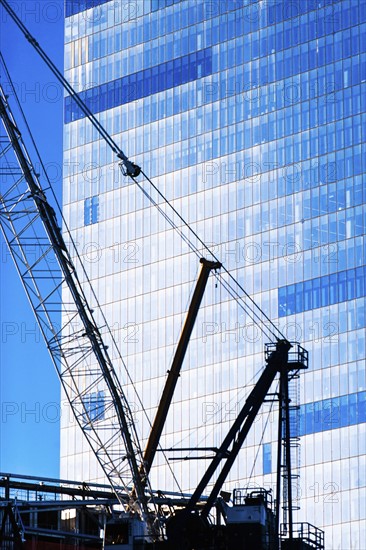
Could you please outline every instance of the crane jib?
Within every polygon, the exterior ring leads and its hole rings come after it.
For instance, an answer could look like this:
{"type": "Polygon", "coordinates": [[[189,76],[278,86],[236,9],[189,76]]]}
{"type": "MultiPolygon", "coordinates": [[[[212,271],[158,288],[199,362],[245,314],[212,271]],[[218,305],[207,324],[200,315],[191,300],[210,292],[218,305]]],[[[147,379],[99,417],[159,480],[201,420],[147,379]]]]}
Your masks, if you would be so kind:
{"type": "MultiPolygon", "coordinates": [[[[46,341],[61,381],[77,420],[95,453],[96,441],[99,446],[96,456],[117,495],[115,476],[119,477],[119,467],[113,458],[112,448],[108,449],[96,431],[92,438],[88,431],[94,425],[97,431],[98,426],[85,408],[84,395],[78,390],[77,375],[83,357],[72,363],[71,354],[63,349],[62,333],[55,331],[48,297],[53,296],[52,306],[54,309],[56,291],[60,292],[63,285],[67,285],[74,304],[74,315],[80,320],[84,328],[82,338],[88,340],[89,354],[93,355],[99,367],[99,373],[93,387],[102,381],[106,385],[118,419],[118,436],[124,443],[126,450],[126,456],[136,493],[137,499],[133,497],[130,488],[130,500],[140,512],[143,519],[149,525],[150,515],[145,488],[141,481],[140,472],[143,468],[142,453],[137,435],[134,431],[134,425],[132,413],[104,343],[99,329],[94,320],[92,311],[88,304],[56,219],[55,212],[49,203],[36,175],[4,93],[1,87],[0,92],[0,116],[22,174],[23,191],[19,197],[20,182],[16,183],[16,192],[11,188],[2,194],[3,212],[7,216],[0,216],[2,229],[12,254],[38,321],[45,337],[44,327],[46,323],[53,337],[46,337],[46,341]],[[24,241],[30,228],[35,227],[37,223],[37,230],[45,233],[43,244],[48,239],[49,245],[36,261],[27,261],[27,252],[24,241]],[[36,272],[43,260],[42,268],[47,269],[56,264],[48,261],[51,254],[54,256],[61,274],[50,273],[49,280],[57,281],[53,290],[49,284],[46,292],[42,293],[39,279],[36,272]],[[14,205],[18,205],[22,200],[25,205],[23,210],[29,214],[20,218],[14,205]]],[[[75,341],[81,336],[74,334],[75,341]]]]}

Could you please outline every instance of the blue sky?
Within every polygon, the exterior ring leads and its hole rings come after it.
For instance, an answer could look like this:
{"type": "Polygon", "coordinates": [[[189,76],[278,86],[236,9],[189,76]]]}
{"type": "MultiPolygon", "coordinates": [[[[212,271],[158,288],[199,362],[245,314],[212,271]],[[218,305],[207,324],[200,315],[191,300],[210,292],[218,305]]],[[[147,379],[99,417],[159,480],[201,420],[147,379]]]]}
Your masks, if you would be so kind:
{"type": "MultiPolygon", "coordinates": [[[[40,335],[34,316],[1,235],[0,290],[0,325],[1,329],[0,366],[0,393],[1,407],[0,430],[0,471],[20,474],[59,477],[59,418],[61,413],[59,405],[59,383],[45,344],[40,335]]],[[[0,47],[12,79],[18,92],[21,103],[44,163],[52,167],[50,174],[56,192],[61,200],[61,173],[58,167],[62,167],[62,91],[51,72],[12,22],[1,6],[0,19],[1,24],[0,47]]],[[[61,70],[63,66],[63,23],[64,19],[63,0],[11,0],[11,5],[36,39],[61,70]]],[[[6,80],[1,66],[1,82],[5,86],[6,80]]],[[[14,107],[14,116],[19,120],[14,107]]],[[[23,129],[23,137],[28,141],[23,129]]]]}

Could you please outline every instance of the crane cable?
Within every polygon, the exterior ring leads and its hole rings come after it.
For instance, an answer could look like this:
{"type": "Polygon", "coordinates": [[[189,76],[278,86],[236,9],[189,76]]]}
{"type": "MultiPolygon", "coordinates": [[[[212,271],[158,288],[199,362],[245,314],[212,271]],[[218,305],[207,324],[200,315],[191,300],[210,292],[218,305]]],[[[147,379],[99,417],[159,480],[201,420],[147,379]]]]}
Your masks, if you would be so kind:
{"type": "MultiPolygon", "coordinates": [[[[277,340],[279,334],[284,340],[286,338],[279,329],[242,286],[228,270],[223,264],[222,269],[225,273],[235,284],[242,292],[247,299],[251,302],[252,306],[245,303],[243,297],[233,287],[229,281],[224,281],[222,273],[216,273],[215,277],[223,286],[233,299],[237,301],[239,306],[245,311],[264,334],[268,337],[263,326],[263,322],[261,315],[268,321],[267,331],[277,340]],[[255,307],[261,313],[256,313],[255,307]],[[271,325],[274,330],[269,329],[271,325]]],[[[133,176],[132,178],[134,182],[149,200],[158,210],[168,222],[171,226],[181,237],[188,245],[191,250],[195,253],[198,258],[202,257],[202,253],[183,232],[146,190],[142,186],[133,176]]],[[[175,215],[179,218],[182,223],[194,236],[203,247],[212,257],[216,261],[221,263],[219,259],[204,242],[197,233],[179,213],[147,175],[141,169],[141,172],[149,183],[162,199],[171,209],[175,215]]]]}
{"type": "MultiPolygon", "coordinates": [[[[267,327],[267,333],[263,326],[263,321],[260,315],[249,305],[245,303],[243,298],[233,287],[229,282],[224,280],[222,273],[215,273],[214,275],[228,293],[238,304],[266,336],[271,340],[270,333],[276,340],[278,337],[274,331],[267,327]]],[[[199,259],[203,254],[184,233],[179,227],[135,178],[132,178],[134,182],[142,192],[176,232],[180,235],[182,239],[195,254],[199,259]]],[[[217,261],[221,261],[217,257],[192,228],[158,189],[142,170],[141,172],[163,199],[165,203],[169,206],[182,222],[202,245],[207,252],[217,261]]],[[[223,271],[232,279],[243,293],[259,311],[281,336],[284,340],[286,338],[245,290],[230,272],[222,265],[223,271]]]]}
{"type": "MultiPolygon", "coordinates": [[[[201,244],[206,251],[217,261],[220,261],[216,256],[174,207],[146,174],[127,157],[89,108],[70,84],[65,78],[26,27],[8,3],[7,0],[0,0],[1,3],[29,42],[45,62],[49,68],[79,107],[108,145],[122,162],[124,175],[129,176],[142,191],[142,186],[137,182],[136,177],[141,173],[161,198],[171,209],[180,220],[201,244]]],[[[258,309],[261,315],[256,314],[254,316],[259,318],[259,323],[252,317],[253,322],[257,324],[262,332],[264,332],[262,325],[262,316],[273,329],[268,328],[269,333],[277,340],[279,335],[282,339],[286,339],[280,330],[270,319],[229,271],[223,266],[223,270],[231,280],[251,303],[253,307],[251,310],[254,315],[254,308],[258,309]]],[[[179,234],[190,247],[198,255],[199,251],[179,229],[179,234]]],[[[165,212],[164,217],[177,232],[178,228],[165,212]]],[[[144,193],[157,208],[157,204],[145,190],[144,193]]],[[[243,299],[238,292],[232,289],[237,296],[236,300],[238,301],[243,299]]],[[[159,212],[163,212],[159,206],[159,212]]]]}
{"type": "MultiPolygon", "coordinates": [[[[67,233],[69,237],[84,273],[84,275],[92,288],[93,296],[98,304],[98,301],[78,252],[67,224],[50,181],[38,148],[28,123],[16,92],[5,61],[0,51],[0,61],[3,66],[11,88],[31,140],[48,184],[48,188],[51,192],[56,203],[67,233]]],[[[190,242],[181,230],[174,223],[138,182],[134,182],[159,211],[161,214],[180,235],[182,239],[186,242],[190,249],[199,257],[201,256],[198,250],[190,242]]],[[[151,422],[149,418],[129,372],[122,357],[121,359],[129,380],[135,391],[137,398],[146,418],[151,426],[151,422]]],[[[181,493],[183,494],[179,483],[170,464],[169,460],[164,452],[163,452],[168,466],[181,493]]],[[[221,285],[233,299],[238,299],[231,291],[230,287],[226,286],[226,281],[221,280],[221,285]]],[[[105,320],[108,335],[110,333],[109,326],[105,320]]],[[[258,373],[257,372],[249,383],[250,385],[254,380],[258,373]]],[[[215,272],[215,277],[219,279],[219,274],[215,272]]],[[[246,304],[243,302],[243,310],[246,304]]]]}
{"type": "MultiPolygon", "coordinates": [[[[254,476],[254,472],[256,464],[258,459],[259,453],[259,451],[263,442],[268,423],[270,419],[270,416],[272,413],[275,400],[273,399],[271,402],[270,408],[269,408],[264,426],[262,430],[261,438],[257,447],[256,455],[255,456],[252,466],[251,472],[250,472],[248,485],[250,485],[251,481],[254,476]]],[[[274,393],[277,395],[279,394],[279,382],[277,382],[276,388],[274,393]]],[[[279,413],[280,415],[280,411],[279,409],[279,413]]]]}
{"type": "MultiPolygon", "coordinates": [[[[142,400],[138,392],[135,384],[128,370],[126,363],[121,354],[114,335],[110,328],[100,305],[93,286],[87,273],[71,233],[50,180],[38,148],[26,118],[17,94],[4,58],[0,51],[0,64],[2,64],[16,103],[33,146],[48,185],[43,191],[50,191],[61,218],[64,225],[65,231],[69,238],[73,249],[80,265],[86,281],[90,288],[94,300],[101,315],[104,324],[101,328],[106,328],[106,334],[112,339],[115,349],[117,350],[118,356],[125,371],[129,382],[133,388],[136,397],[145,417],[151,428],[152,424],[142,400]]],[[[164,458],[181,495],[183,496],[183,492],[180,484],[167,457],[165,452],[163,452],[164,458]]],[[[40,241],[34,231],[34,236],[37,242],[40,241]]],[[[33,166],[33,171],[35,171],[33,166]]]]}
{"type": "Polygon", "coordinates": [[[71,85],[52,61],[34,37],[30,33],[27,28],[6,0],[0,0],[0,2],[16,24],[30,44],[31,44],[58,80],[77,104],[88,119],[100,135],[106,142],[117,156],[117,157],[121,159],[125,165],[126,169],[128,175],[132,174],[139,175],[136,171],[136,166],[127,157],[96,117],[71,85]]]}
{"type": "MultiPolygon", "coordinates": [[[[235,400],[238,407],[242,408],[245,405],[241,405],[248,396],[249,391],[248,388],[255,385],[255,382],[263,371],[263,366],[260,369],[256,371],[249,381],[245,383],[245,385],[240,388],[238,393],[229,400],[226,404],[226,410],[231,410],[231,405],[235,400]],[[243,395],[242,395],[243,391],[247,392],[243,395]]],[[[222,407],[212,413],[212,426],[196,444],[196,448],[189,451],[188,455],[198,450],[201,444],[206,442],[209,437],[217,430],[217,424],[223,424],[226,420],[218,419],[219,415],[222,415],[222,407]]],[[[176,446],[178,448],[187,440],[188,440],[202,428],[209,425],[211,425],[204,421],[193,430],[190,430],[190,432],[173,445],[170,450],[174,450],[176,446]]],[[[261,443],[264,436],[264,430],[262,432],[261,443]]],[[[268,422],[267,420],[265,427],[266,428],[268,422]]],[[[272,405],[270,410],[272,410],[272,405]]]]}
{"type": "MultiPolygon", "coordinates": [[[[175,223],[135,178],[141,173],[164,202],[173,212],[203,247],[215,260],[220,261],[217,257],[189,224],[179,213],[171,203],[150,179],[147,174],[131,161],[127,157],[82,99],[65,78],[36,40],[29,32],[27,28],[9,5],[6,0],[0,0],[0,2],[12,18],[25,37],[34,48],[52,72],[83,112],[85,116],[112,150],[122,162],[122,170],[125,176],[129,176],[149,200],[163,215],[166,220],[188,245],[191,250],[199,257],[201,257],[200,251],[175,223]]],[[[279,334],[283,339],[287,339],[280,330],[223,264],[222,269],[228,277],[230,281],[224,281],[221,273],[215,277],[219,280],[225,289],[237,302],[265,335],[262,316],[268,323],[267,331],[277,340],[279,334]],[[230,282],[235,284],[252,305],[246,305],[243,298],[232,286],[230,282]],[[255,311],[256,307],[259,313],[255,311]]],[[[119,352],[120,358],[130,381],[146,416],[147,414],[123,359],[119,352]]],[[[113,334],[112,338],[116,346],[113,334]]]]}

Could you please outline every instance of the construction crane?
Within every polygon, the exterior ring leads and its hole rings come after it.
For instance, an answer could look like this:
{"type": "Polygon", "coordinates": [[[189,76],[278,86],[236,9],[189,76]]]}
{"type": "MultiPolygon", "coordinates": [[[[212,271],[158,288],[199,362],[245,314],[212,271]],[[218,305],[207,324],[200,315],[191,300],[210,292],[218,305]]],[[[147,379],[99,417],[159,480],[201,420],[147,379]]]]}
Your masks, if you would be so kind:
{"type": "MultiPolygon", "coordinates": [[[[10,163],[14,184],[0,196],[0,219],[2,230],[57,369],[61,382],[78,422],[122,505],[127,509],[138,511],[148,530],[150,540],[159,540],[159,515],[152,512],[153,495],[148,483],[148,476],[156,452],[193,327],[211,270],[221,269],[221,263],[201,259],[202,267],[173,362],[170,370],[145,452],[141,453],[130,409],[99,329],[96,324],[56,220],[55,212],[49,204],[25,148],[22,138],[2,89],[0,89],[0,116],[9,141],[5,144],[3,139],[2,162],[9,153],[15,153],[19,166],[18,174],[14,169],[14,164],[10,163]],[[106,427],[105,420],[88,407],[86,396],[101,385],[110,392],[109,401],[117,415],[118,425],[112,440],[103,441],[100,433],[106,427]],[[52,313],[56,311],[60,290],[65,284],[68,288],[73,301],[62,305],[64,320],[61,328],[55,324],[52,313]],[[124,456],[116,456],[113,445],[116,438],[122,438],[126,448],[124,456]],[[38,258],[29,258],[28,239],[36,239],[38,246],[38,258]],[[89,369],[86,360],[92,353],[97,360],[99,370],[89,369]],[[132,481],[126,482],[126,469],[122,463],[127,460],[132,481]],[[90,381],[84,390],[80,391],[81,379],[90,381]],[[84,328],[73,331],[79,319],[84,328]],[[123,496],[117,488],[121,486],[127,491],[123,496]],[[43,227],[44,237],[39,233],[43,227]]],[[[218,496],[224,482],[267,395],[276,375],[280,374],[281,383],[280,400],[284,403],[282,421],[289,438],[288,417],[288,381],[290,372],[307,368],[307,353],[298,344],[292,352],[291,343],[280,339],[276,344],[268,345],[265,368],[193,494],[182,511],[171,518],[167,526],[167,547],[187,549],[194,548],[197,533],[201,533],[203,548],[210,548],[217,532],[211,528],[208,519],[211,509],[217,505],[218,496]],[[213,475],[220,466],[221,470],[207,499],[200,500],[213,475]]],[[[286,445],[287,469],[291,469],[289,449],[286,445]]],[[[290,513],[289,527],[290,539],[293,534],[292,514],[290,513]]],[[[116,429],[109,419],[107,427],[116,429]]],[[[278,537],[279,525],[274,531],[278,537]]],[[[224,516],[229,517],[226,509],[224,516]]]]}
{"type": "Polygon", "coordinates": [[[182,331],[167,379],[161,397],[144,454],[144,461],[145,475],[149,474],[160,440],[175,390],[194,325],[203,296],[210,272],[221,268],[221,263],[211,261],[201,258],[201,270],[182,331]]]}
{"type": "Polygon", "coordinates": [[[19,165],[19,173],[14,173],[14,163],[6,159],[8,165],[13,167],[14,184],[0,198],[1,208],[0,212],[1,228],[46,341],[64,390],[77,420],[112,487],[124,486],[125,491],[130,492],[130,500],[126,504],[126,497],[120,498],[121,504],[140,511],[142,519],[152,528],[151,516],[145,491],[148,481],[148,477],[164,425],[177,381],[210,272],[221,267],[220,263],[201,259],[202,268],[167,380],[145,452],[140,449],[130,408],[125,398],[123,389],[102,338],[101,332],[94,319],[60,229],[57,224],[55,212],[48,202],[30,159],[2,88],[0,88],[0,116],[9,141],[2,150],[3,166],[6,155],[14,152],[19,165]],[[107,402],[114,406],[118,423],[104,420],[94,408],[89,409],[87,396],[100,390],[101,385],[110,393],[107,402]],[[61,328],[53,318],[56,312],[61,290],[66,284],[72,299],[62,311],[64,319],[61,328]],[[37,258],[28,258],[35,253],[28,250],[27,245],[32,237],[37,239],[39,245],[37,258]],[[125,454],[116,458],[114,448],[117,440],[122,436],[125,447],[125,454]],[[97,361],[98,369],[88,367],[87,360],[92,354],[97,361]],[[101,438],[107,426],[109,431],[114,430],[113,436],[106,441],[101,438]],[[88,381],[84,390],[79,389],[85,385],[85,377],[88,381]],[[123,465],[128,462],[129,470],[123,465]]]}
{"type": "MultiPolygon", "coordinates": [[[[284,412],[289,406],[287,386],[291,371],[297,372],[308,367],[308,353],[298,344],[292,345],[287,341],[280,340],[275,344],[267,344],[266,349],[266,365],[260,377],[245,402],[237,417],[216,453],[184,510],[172,519],[168,531],[170,538],[175,540],[178,545],[182,535],[182,531],[187,531],[187,525],[193,525],[190,544],[195,544],[193,539],[197,528],[196,524],[188,520],[189,516],[197,510],[197,505],[202,494],[206,490],[211,479],[218,468],[222,466],[217,478],[199,514],[200,524],[207,521],[209,515],[216,502],[223,485],[243,445],[253,423],[268,394],[276,375],[280,375],[282,390],[280,390],[281,397],[284,401],[284,412]]],[[[289,528],[291,538],[293,533],[292,514],[290,514],[289,528]]],[[[287,466],[291,470],[291,459],[287,453],[287,466]]],[[[282,419],[288,419],[286,412],[282,419]]]]}
{"type": "MultiPolygon", "coordinates": [[[[146,526],[146,543],[158,548],[179,548],[186,550],[193,548],[220,548],[215,541],[221,529],[212,529],[208,518],[214,506],[221,506],[222,516],[228,520],[230,513],[218,497],[221,489],[277,374],[280,375],[281,428],[289,440],[288,383],[291,372],[296,372],[307,367],[307,353],[297,344],[293,347],[287,340],[278,338],[276,342],[267,346],[265,368],[193,494],[182,511],[173,515],[167,525],[165,541],[161,529],[163,520],[156,506],[148,475],[155,456],[195,321],[210,272],[222,268],[220,261],[201,260],[202,267],[175,356],[167,380],[145,452],[141,450],[131,410],[120,379],[121,372],[125,366],[118,350],[119,363],[117,371],[102,337],[102,330],[97,324],[57,221],[55,212],[48,202],[2,88],[0,94],[0,115],[6,134],[1,155],[2,162],[14,167],[7,157],[14,154],[19,170],[11,169],[13,183],[0,197],[0,220],[3,233],[59,375],[60,380],[76,419],[122,506],[146,526]],[[102,391],[106,393],[107,413],[90,406],[90,396],[102,391]],[[217,469],[219,473],[208,498],[201,499],[217,469]],[[32,239],[37,241],[37,254],[31,258],[26,245],[32,239]],[[62,313],[61,328],[56,324],[54,316],[62,313]],[[61,290],[67,288],[68,292],[65,296],[61,297],[61,290]]],[[[119,158],[123,172],[135,182],[141,171],[119,148],[52,63],[5,0],[0,0],[2,4],[37,51],[46,62],[119,158]]],[[[287,471],[287,480],[291,479],[291,459],[287,440],[284,465],[279,462],[287,471]]],[[[289,539],[293,540],[294,528],[290,503],[289,510],[289,539]]],[[[277,539],[279,535],[278,515],[274,529],[277,539]]],[[[227,539],[223,548],[235,548],[227,539]]],[[[277,488],[277,513],[279,509],[280,492],[277,488]]],[[[254,501],[264,502],[262,497],[254,496],[254,501]]],[[[291,504],[291,487],[287,496],[291,504]]],[[[82,276],[89,282],[85,271],[82,276]]],[[[111,335],[109,340],[116,345],[111,335]]]]}
{"type": "Polygon", "coordinates": [[[137,497],[136,502],[145,521],[149,524],[149,512],[147,500],[139,472],[143,470],[142,454],[135,429],[131,410],[101,335],[101,331],[94,320],[93,311],[89,305],[56,219],[55,212],[48,202],[30,159],[2,88],[0,94],[0,115],[8,140],[2,150],[2,162],[12,167],[13,185],[0,196],[0,214],[2,231],[57,370],[63,388],[79,424],[112,486],[124,486],[127,490],[132,480],[125,481],[125,473],[131,474],[137,497]],[[107,400],[114,408],[116,419],[104,419],[87,406],[87,396],[102,387],[109,395],[107,400]],[[60,298],[60,293],[65,284],[70,292],[70,302],[64,305],[61,311],[63,320],[60,329],[55,314],[60,298]],[[121,457],[112,456],[115,438],[122,438],[125,450],[121,457]],[[13,152],[19,165],[18,174],[14,169],[14,164],[6,156],[13,152]],[[36,238],[38,246],[36,257],[27,245],[36,238]],[[92,354],[96,360],[99,369],[90,368],[88,360],[92,354]],[[113,432],[104,438],[101,434],[108,429],[113,432]]]}
{"type": "Polygon", "coordinates": [[[117,473],[118,460],[111,457],[108,448],[97,433],[102,423],[102,419],[86,408],[83,397],[91,393],[103,381],[110,393],[110,401],[114,404],[130,467],[136,499],[146,521],[149,514],[144,490],[164,425],[202,298],[211,270],[221,268],[221,263],[201,259],[202,268],[167,380],[146,449],[143,455],[138,445],[131,411],[101,335],[101,331],[96,324],[75,270],[60,229],[57,224],[55,212],[49,204],[27,153],[19,131],[2,88],[0,86],[0,116],[9,140],[2,153],[2,157],[14,150],[20,170],[14,185],[0,196],[2,230],[45,338],[65,392],[79,422],[95,453],[94,436],[100,445],[96,455],[113,487],[123,484],[127,490],[129,485],[123,479],[121,470],[117,473]],[[57,294],[64,285],[69,289],[73,302],[69,303],[65,322],[56,329],[49,311],[50,306],[56,308],[57,294]],[[37,223],[37,232],[43,228],[45,236],[36,235],[39,245],[39,256],[34,262],[27,259],[27,248],[23,243],[35,229],[37,223]],[[100,369],[97,373],[88,372],[85,361],[93,353],[100,369]],[[83,393],[79,392],[77,378],[95,375],[83,393]],[[72,332],[74,326],[78,326],[78,318],[82,323],[83,329],[72,332]],[[40,288],[46,282],[47,290],[40,288]],[[116,474],[119,482],[115,484],[114,479],[116,474]],[[88,435],[92,429],[93,436],[88,435]]]}

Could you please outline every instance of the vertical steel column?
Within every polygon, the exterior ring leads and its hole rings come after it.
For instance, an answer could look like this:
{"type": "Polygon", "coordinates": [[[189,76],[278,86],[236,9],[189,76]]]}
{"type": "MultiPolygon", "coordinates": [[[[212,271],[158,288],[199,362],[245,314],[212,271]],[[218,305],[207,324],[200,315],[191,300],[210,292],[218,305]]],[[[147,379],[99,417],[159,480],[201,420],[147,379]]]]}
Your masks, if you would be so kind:
{"type": "MultiPolygon", "coordinates": [[[[279,403],[278,434],[277,463],[276,511],[276,528],[279,535],[280,529],[280,519],[282,480],[283,484],[283,492],[282,490],[283,503],[282,508],[284,513],[283,518],[283,522],[288,528],[288,536],[291,541],[293,538],[293,510],[292,477],[291,471],[292,467],[291,460],[291,438],[290,411],[289,384],[290,378],[291,362],[286,365],[284,365],[280,372],[279,403]]],[[[297,364],[302,365],[299,361],[297,364]]]]}
{"type": "Polygon", "coordinates": [[[276,517],[276,535],[279,540],[280,527],[281,493],[282,482],[281,484],[282,472],[282,451],[283,447],[282,442],[282,436],[283,418],[282,414],[283,408],[282,396],[283,394],[281,386],[282,384],[282,371],[281,371],[279,383],[279,391],[278,398],[279,402],[278,421],[278,434],[277,457],[276,487],[276,507],[275,511],[276,517]]]}

